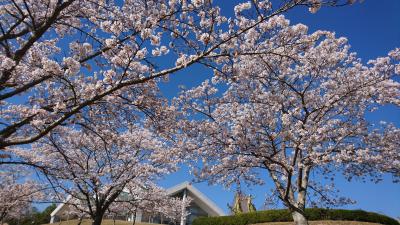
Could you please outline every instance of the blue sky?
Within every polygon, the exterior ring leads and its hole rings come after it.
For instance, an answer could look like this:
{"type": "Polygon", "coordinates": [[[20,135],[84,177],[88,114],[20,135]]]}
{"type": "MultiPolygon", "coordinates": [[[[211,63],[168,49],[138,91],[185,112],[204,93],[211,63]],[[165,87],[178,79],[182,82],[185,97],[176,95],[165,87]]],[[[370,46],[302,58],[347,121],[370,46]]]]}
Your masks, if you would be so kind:
{"type": "MultiPolygon", "coordinates": [[[[366,0],[362,3],[358,3],[350,6],[335,8],[324,8],[315,14],[310,14],[306,8],[299,8],[287,13],[286,17],[290,19],[292,24],[303,23],[309,27],[310,32],[321,29],[335,31],[337,35],[347,37],[353,49],[364,62],[379,56],[385,56],[390,50],[400,46],[400,0],[366,0]]],[[[338,174],[336,180],[337,187],[344,196],[353,198],[357,203],[344,208],[362,209],[382,213],[394,217],[400,217],[400,184],[393,184],[389,177],[379,184],[358,182],[347,182],[338,174]]],[[[179,84],[189,87],[199,84],[204,80],[210,77],[210,72],[199,65],[170,76],[170,82],[162,86],[163,94],[169,97],[176,96],[179,84]]],[[[196,186],[228,213],[227,204],[233,201],[234,190],[226,190],[219,186],[209,186],[205,183],[197,183],[196,186]]],[[[400,127],[400,109],[392,106],[388,106],[368,115],[367,119],[373,122],[383,120],[392,122],[400,127]]],[[[273,187],[269,184],[244,189],[246,193],[255,196],[254,202],[258,208],[262,207],[266,194],[273,187]]],[[[181,171],[168,176],[159,183],[166,188],[193,178],[184,167],[181,171]]],[[[214,0],[214,3],[220,5],[224,14],[232,14],[234,6],[239,0],[214,0]]]]}

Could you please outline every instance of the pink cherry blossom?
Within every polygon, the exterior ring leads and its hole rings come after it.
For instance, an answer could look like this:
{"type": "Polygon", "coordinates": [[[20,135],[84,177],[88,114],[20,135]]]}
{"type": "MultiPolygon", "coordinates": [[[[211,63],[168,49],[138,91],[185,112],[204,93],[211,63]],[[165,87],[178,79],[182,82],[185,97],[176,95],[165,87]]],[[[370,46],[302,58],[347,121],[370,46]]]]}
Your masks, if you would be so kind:
{"type": "MultiPolygon", "coordinates": [[[[9,147],[33,143],[45,136],[60,125],[73,125],[77,118],[82,117],[81,113],[90,109],[92,105],[102,102],[110,96],[118,96],[121,91],[133,88],[147,82],[152,82],[197,63],[208,64],[211,59],[219,61],[224,59],[214,57],[224,52],[238,52],[237,36],[246,33],[250,42],[260,34],[251,29],[256,25],[266,24],[266,21],[295,7],[304,5],[311,6],[317,2],[308,0],[290,0],[273,8],[270,1],[242,2],[235,7],[236,18],[228,18],[221,14],[220,7],[215,2],[202,0],[190,1],[183,0],[159,1],[150,0],[105,1],[68,0],[64,1],[32,0],[6,0],[0,5],[2,33],[0,35],[0,85],[1,117],[4,122],[0,128],[0,149],[4,150],[9,147]],[[173,51],[164,62],[171,62],[167,65],[159,68],[157,58],[164,57],[169,51],[173,51]],[[104,71],[113,70],[116,74],[110,77],[104,71]],[[254,18],[252,11],[257,12],[254,18]]],[[[318,5],[341,5],[347,1],[321,1],[318,5]]]]}

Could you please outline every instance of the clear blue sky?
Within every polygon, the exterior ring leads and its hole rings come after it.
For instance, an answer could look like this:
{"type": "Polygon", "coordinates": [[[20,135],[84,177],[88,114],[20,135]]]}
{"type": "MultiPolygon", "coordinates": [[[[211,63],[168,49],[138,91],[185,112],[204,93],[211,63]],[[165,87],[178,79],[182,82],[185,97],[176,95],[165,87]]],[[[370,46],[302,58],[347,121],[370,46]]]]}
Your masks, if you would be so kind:
{"type": "MultiPolygon", "coordinates": [[[[309,14],[306,8],[300,8],[292,11],[285,16],[290,19],[292,24],[298,23],[302,23],[310,27],[310,32],[320,29],[325,30],[335,31],[338,36],[344,36],[348,38],[353,51],[357,52],[359,57],[365,62],[370,59],[386,55],[388,51],[396,47],[400,47],[400,0],[366,0],[362,3],[358,3],[351,6],[335,8],[326,8],[321,10],[315,14],[309,14]]],[[[346,208],[362,209],[382,213],[394,217],[400,217],[400,184],[393,184],[390,179],[385,179],[382,183],[376,184],[372,183],[352,182],[350,183],[342,179],[339,174],[336,183],[342,194],[357,201],[356,205],[351,205],[346,208]]],[[[172,75],[169,83],[164,85],[162,89],[165,95],[169,97],[175,97],[178,90],[178,85],[184,85],[190,87],[198,84],[210,76],[210,72],[199,66],[196,66],[176,74],[172,75]]],[[[217,203],[221,208],[228,212],[227,203],[231,203],[234,195],[234,190],[225,190],[220,186],[209,186],[205,183],[194,184],[198,188],[217,203]]],[[[400,127],[400,109],[391,106],[388,106],[367,117],[371,121],[377,121],[384,120],[392,122],[400,127]]],[[[166,188],[193,178],[185,168],[179,172],[171,175],[159,183],[166,188]]],[[[262,206],[266,194],[272,186],[268,184],[265,186],[259,186],[246,189],[246,192],[256,197],[254,201],[258,208],[262,206]]],[[[223,13],[231,14],[234,6],[237,0],[214,0],[214,3],[222,6],[223,13]]]]}

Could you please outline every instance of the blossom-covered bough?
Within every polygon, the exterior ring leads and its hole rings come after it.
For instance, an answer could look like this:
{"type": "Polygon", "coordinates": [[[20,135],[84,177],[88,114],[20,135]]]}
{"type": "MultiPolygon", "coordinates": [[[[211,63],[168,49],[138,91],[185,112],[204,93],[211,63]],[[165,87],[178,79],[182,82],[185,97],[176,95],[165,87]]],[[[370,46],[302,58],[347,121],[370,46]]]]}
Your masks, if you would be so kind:
{"type": "Polygon", "coordinates": [[[251,29],[237,39],[236,45],[239,46],[237,57],[231,58],[221,56],[217,59],[222,69],[216,69],[212,80],[203,82],[200,86],[182,92],[181,96],[175,99],[176,107],[182,109],[182,115],[187,119],[180,121],[182,148],[201,160],[194,169],[199,178],[215,183],[222,183],[229,186],[240,180],[257,184],[265,182],[262,178],[268,175],[275,188],[273,192],[291,211],[296,225],[308,224],[303,212],[306,205],[313,206],[317,204],[337,205],[348,203],[349,199],[337,197],[331,185],[337,172],[342,171],[348,179],[365,176],[378,180],[383,173],[392,174],[394,181],[399,181],[400,173],[400,129],[392,124],[373,124],[366,120],[366,114],[371,112],[384,105],[400,106],[400,84],[397,79],[400,72],[400,49],[391,50],[387,56],[375,59],[363,64],[356,54],[350,51],[346,38],[337,38],[333,32],[317,31],[308,35],[306,26],[301,24],[292,25],[282,16],[275,16],[251,29]],[[320,184],[322,177],[329,178],[320,184]]]}
{"type": "MultiPolygon", "coordinates": [[[[130,0],[118,2],[110,1],[67,0],[63,1],[47,0],[4,0],[0,6],[1,18],[0,31],[0,105],[1,109],[0,148],[4,151],[7,147],[33,143],[46,135],[59,125],[75,124],[79,122],[79,116],[90,111],[90,106],[100,101],[110,101],[148,82],[158,83],[160,78],[165,78],[172,73],[199,62],[219,51],[221,46],[258,23],[274,15],[280,14],[296,6],[305,5],[314,10],[324,4],[339,5],[349,1],[329,0],[325,1],[315,0],[299,0],[281,1],[273,11],[268,1],[254,1],[238,5],[236,9],[253,8],[259,14],[257,20],[251,23],[243,23],[237,29],[224,32],[223,27],[229,20],[220,14],[220,8],[208,0],[130,0]],[[157,63],[161,57],[177,63],[161,67],[157,63]]],[[[137,95],[128,101],[138,101],[137,95]]]]}

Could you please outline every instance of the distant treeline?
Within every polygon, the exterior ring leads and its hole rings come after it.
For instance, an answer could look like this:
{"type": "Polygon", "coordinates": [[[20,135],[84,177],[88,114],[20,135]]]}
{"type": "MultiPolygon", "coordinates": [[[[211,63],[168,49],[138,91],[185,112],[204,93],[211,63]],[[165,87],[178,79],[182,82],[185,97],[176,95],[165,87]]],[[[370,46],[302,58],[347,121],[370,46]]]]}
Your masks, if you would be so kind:
{"type": "Polygon", "coordinates": [[[24,214],[20,215],[20,217],[16,219],[6,220],[5,222],[10,225],[38,225],[45,224],[49,223],[50,219],[50,215],[52,211],[56,208],[56,204],[51,204],[53,205],[50,205],[41,212],[35,207],[32,207],[26,210],[24,214]]]}

